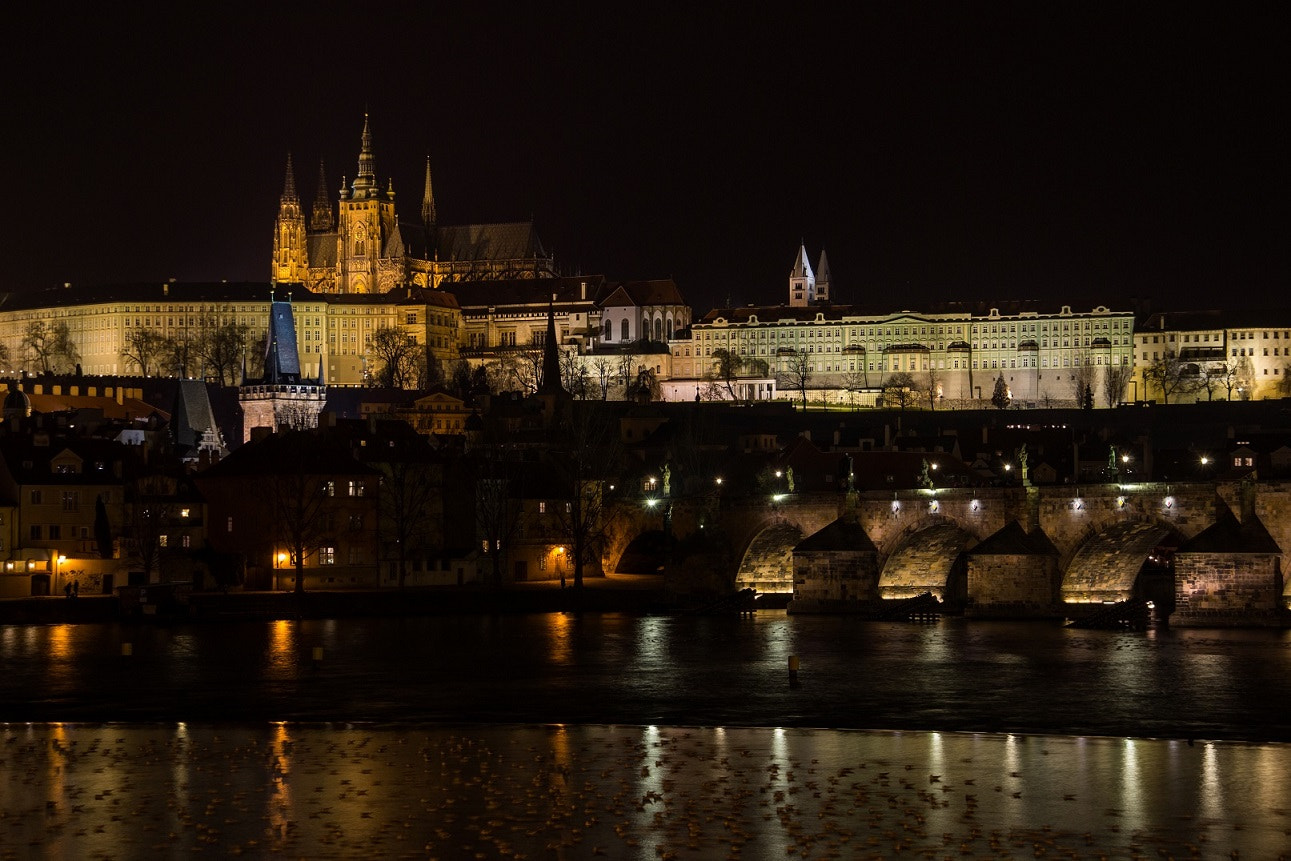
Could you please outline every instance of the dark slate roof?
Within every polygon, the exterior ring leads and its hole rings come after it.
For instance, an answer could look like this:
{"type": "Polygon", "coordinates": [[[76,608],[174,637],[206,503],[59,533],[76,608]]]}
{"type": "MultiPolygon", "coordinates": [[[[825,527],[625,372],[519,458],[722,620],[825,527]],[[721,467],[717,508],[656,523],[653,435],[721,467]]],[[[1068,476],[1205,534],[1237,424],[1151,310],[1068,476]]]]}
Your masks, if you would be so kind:
{"type": "Polygon", "coordinates": [[[170,301],[201,301],[212,302],[235,301],[269,301],[271,286],[268,282],[201,282],[169,283],[159,282],[106,285],[83,285],[0,294],[0,310],[21,310],[81,305],[98,305],[122,302],[139,303],[160,303],[170,301]]]}
{"type": "Polygon", "coordinates": [[[1137,328],[1138,332],[1180,331],[1249,328],[1291,327],[1291,311],[1284,308],[1265,310],[1218,310],[1155,313],[1151,315],[1137,328]]]}
{"type": "Polygon", "coordinates": [[[586,276],[451,282],[446,282],[441,289],[454,295],[459,306],[465,309],[479,309],[491,306],[530,305],[541,306],[544,311],[555,293],[555,309],[558,314],[563,307],[572,308],[575,304],[592,302],[606,290],[605,276],[586,276]]]}
{"type": "Polygon", "coordinates": [[[969,551],[971,555],[1041,555],[1058,556],[1058,550],[1040,528],[1028,534],[1019,521],[1014,520],[974,547],[969,551]]]}
{"type": "Polygon", "coordinates": [[[336,231],[329,231],[321,233],[308,233],[306,237],[306,251],[309,266],[313,268],[332,268],[336,267],[338,247],[336,231]]]}
{"type": "Polygon", "coordinates": [[[176,444],[183,450],[191,449],[200,443],[202,433],[208,429],[217,429],[218,425],[215,418],[208,395],[206,383],[199,380],[185,379],[178,381],[172,413],[171,431],[176,444]]]}
{"type": "MultiPolygon", "coordinates": [[[[703,322],[711,323],[720,317],[731,323],[745,323],[754,314],[761,323],[781,321],[812,321],[821,313],[826,321],[840,321],[846,317],[872,317],[885,319],[907,317],[916,322],[927,320],[935,323],[929,315],[956,315],[964,317],[985,318],[993,308],[1006,317],[1026,313],[1049,314],[1056,315],[1061,312],[1061,305],[1033,300],[1004,300],[1006,301],[952,302],[930,303],[918,309],[894,310],[891,302],[881,305],[821,305],[801,307],[783,305],[757,306],[752,305],[742,308],[715,308],[704,315],[703,322]]],[[[1073,315],[1078,316],[1091,313],[1093,308],[1083,310],[1073,306],[1073,315]]],[[[1117,311],[1113,309],[1112,314],[1131,315],[1131,311],[1117,311]]]]}
{"type": "Polygon", "coordinates": [[[630,304],[638,307],[650,305],[683,305],[684,300],[674,281],[670,279],[660,279],[656,280],[620,282],[611,293],[597,303],[604,307],[620,306],[630,304]]]}
{"type": "Polygon", "coordinates": [[[1258,518],[1253,516],[1245,522],[1239,522],[1230,510],[1225,508],[1215,523],[1179,547],[1177,553],[1235,553],[1258,554],[1281,554],[1281,549],[1258,518]]]}
{"type": "Polygon", "coordinates": [[[439,261],[480,261],[526,259],[546,256],[532,222],[513,222],[509,223],[475,224],[452,226],[439,226],[436,231],[435,245],[439,261]]]}
{"type": "Polygon", "coordinates": [[[858,522],[848,518],[839,518],[820,530],[797,544],[793,549],[794,553],[847,551],[860,552],[876,552],[877,548],[858,522]]]}

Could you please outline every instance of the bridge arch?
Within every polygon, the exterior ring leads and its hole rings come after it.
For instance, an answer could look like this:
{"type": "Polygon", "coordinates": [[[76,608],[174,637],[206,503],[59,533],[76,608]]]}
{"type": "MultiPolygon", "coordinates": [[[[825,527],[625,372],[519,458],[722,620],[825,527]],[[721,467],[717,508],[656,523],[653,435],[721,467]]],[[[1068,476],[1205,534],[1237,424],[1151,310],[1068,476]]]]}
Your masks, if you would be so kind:
{"type": "Polygon", "coordinates": [[[1064,603],[1094,603],[1117,602],[1144,595],[1144,586],[1139,579],[1145,565],[1156,561],[1155,552],[1163,545],[1177,547],[1184,540],[1172,524],[1153,519],[1143,519],[1120,522],[1099,528],[1093,526],[1078,544],[1063,572],[1061,584],[1061,598],[1064,603]]]}
{"type": "Polygon", "coordinates": [[[879,594],[884,599],[900,599],[930,593],[942,600],[960,604],[967,599],[966,562],[963,552],[977,543],[977,539],[961,525],[950,519],[938,519],[930,523],[926,521],[903,531],[894,542],[894,548],[886,557],[879,579],[879,594]]]}
{"type": "Polygon", "coordinates": [[[792,520],[779,520],[768,525],[754,536],[741,558],[736,575],[736,589],[752,588],[759,592],[778,592],[791,593],[793,589],[793,548],[807,537],[800,525],[792,520]]]}

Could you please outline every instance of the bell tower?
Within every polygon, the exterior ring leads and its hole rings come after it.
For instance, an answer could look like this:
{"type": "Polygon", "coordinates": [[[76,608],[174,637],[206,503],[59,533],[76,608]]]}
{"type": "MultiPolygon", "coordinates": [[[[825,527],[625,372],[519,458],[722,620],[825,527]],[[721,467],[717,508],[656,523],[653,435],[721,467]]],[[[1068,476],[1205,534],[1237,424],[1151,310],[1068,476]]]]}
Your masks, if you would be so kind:
{"type": "Polygon", "coordinates": [[[284,188],[280,201],[275,230],[271,282],[276,283],[301,283],[305,281],[308,268],[305,223],[302,209],[296,190],[292,159],[289,153],[287,160],[284,188]]]}
{"type": "Polygon", "coordinates": [[[342,188],[338,211],[337,234],[337,291],[343,293],[369,293],[379,291],[382,260],[387,241],[395,233],[396,221],[393,189],[383,190],[376,179],[368,118],[365,114],[357,176],[349,188],[342,188]]]}

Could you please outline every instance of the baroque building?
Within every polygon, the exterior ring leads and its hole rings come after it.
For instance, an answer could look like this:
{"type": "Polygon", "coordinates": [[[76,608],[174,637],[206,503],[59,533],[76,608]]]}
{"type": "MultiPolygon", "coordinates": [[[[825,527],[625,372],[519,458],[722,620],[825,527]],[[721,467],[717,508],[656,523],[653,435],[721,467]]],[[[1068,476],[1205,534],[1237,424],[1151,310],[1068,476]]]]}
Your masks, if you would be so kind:
{"type": "Polygon", "coordinates": [[[532,222],[450,225],[439,224],[428,158],[419,222],[400,221],[392,181],[383,188],[377,178],[369,121],[365,115],[356,176],[347,188],[343,180],[337,201],[328,199],[326,177],[321,163],[317,194],[308,222],[297,191],[292,158],[288,155],[285,182],[275,226],[271,278],[274,283],[300,284],[317,293],[374,294],[405,286],[435,288],[448,281],[531,278],[555,275],[552,259],[544,250],[532,222]]]}

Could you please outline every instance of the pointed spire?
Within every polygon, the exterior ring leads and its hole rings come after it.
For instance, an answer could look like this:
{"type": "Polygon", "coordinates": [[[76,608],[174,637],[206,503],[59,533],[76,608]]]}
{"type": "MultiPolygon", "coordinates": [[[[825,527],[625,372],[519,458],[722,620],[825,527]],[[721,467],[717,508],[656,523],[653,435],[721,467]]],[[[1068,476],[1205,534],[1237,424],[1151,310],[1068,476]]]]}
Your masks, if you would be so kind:
{"type": "Polygon", "coordinates": [[[817,283],[830,281],[830,272],[826,253],[824,249],[822,248],[818,266],[816,272],[817,283]]]}
{"type": "Polygon", "coordinates": [[[316,231],[331,231],[334,227],[334,218],[328,194],[324,162],[320,158],[319,165],[319,177],[316,197],[312,207],[310,228],[316,231]]]}
{"type": "Polygon", "coordinates": [[[430,158],[427,154],[426,162],[425,181],[422,205],[422,213],[423,223],[428,230],[435,229],[437,221],[437,215],[433,192],[430,158]]]}
{"type": "Polygon", "coordinates": [[[542,389],[543,393],[552,392],[563,392],[560,376],[560,364],[554,315],[554,304],[555,294],[553,293],[549,302],[547,330],[543,354],[543,378],[542,389]]]}
{"type": "Polygon", "coordinates": [[[374,160],[372,149],[370,128],[368,115],[365,113],[358,167],[358,173],[352,186],[355,197],[363,197],[379,189],[374,169],[374,160]]]}
{"type": "Polygon", "coordinates": [[[800,244],[800,249],[795,261],[790,277],[793,278],[815,278],[808,260],[805,244],[800,244]]]}
{"type": "Polygon", "coordinates": [[[289,202],[294,203],[298,202],[297,193],[295,183],[293,163],[291,154],[289,151],[287,158],[284,187],[281,201],[285,203],[289,202]]]}

